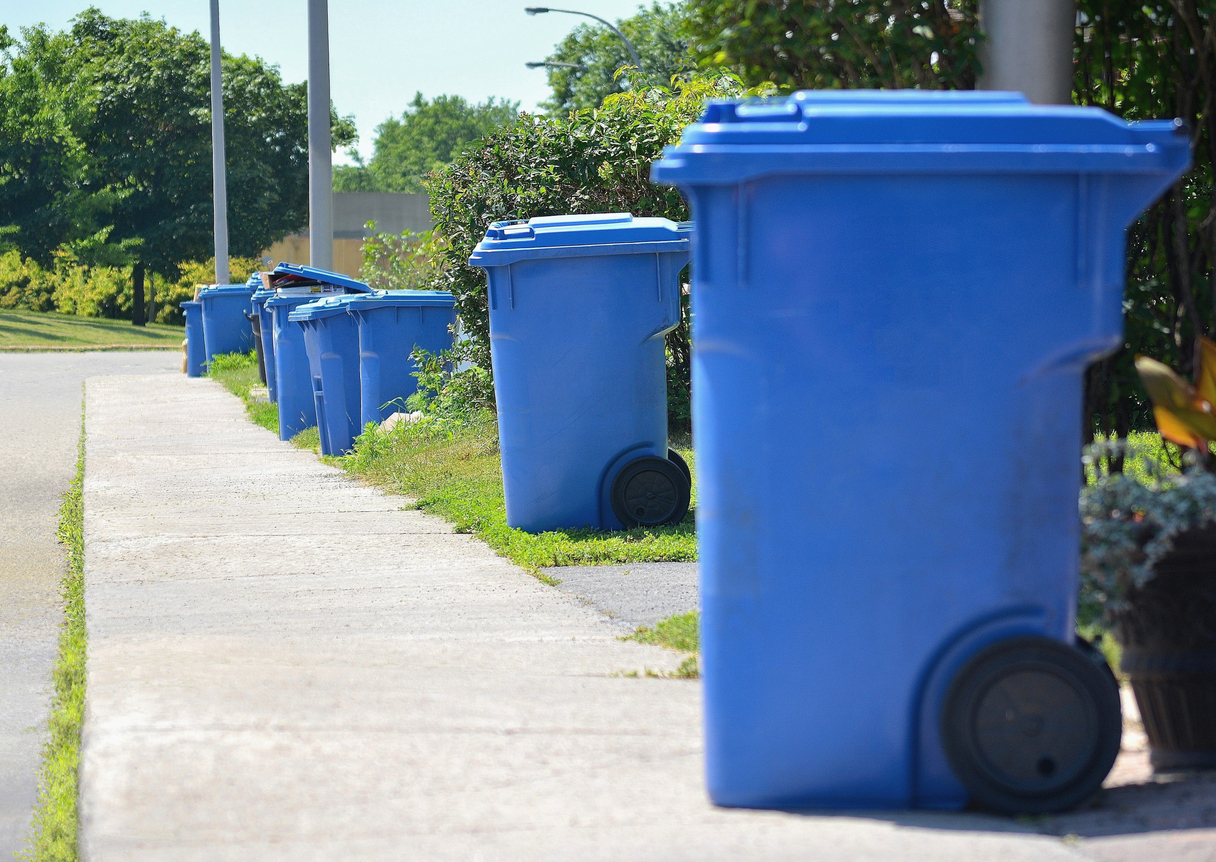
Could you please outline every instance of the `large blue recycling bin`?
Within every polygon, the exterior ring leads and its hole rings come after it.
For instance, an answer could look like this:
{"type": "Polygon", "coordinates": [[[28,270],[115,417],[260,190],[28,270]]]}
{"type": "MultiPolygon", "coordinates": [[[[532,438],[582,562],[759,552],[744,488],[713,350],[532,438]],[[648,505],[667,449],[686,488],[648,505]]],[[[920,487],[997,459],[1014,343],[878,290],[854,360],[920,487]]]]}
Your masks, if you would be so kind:
{"type": "Polygon", "coordinates": [[[628,213],[544,217],[492,224],[469,263],[487,269],[491,346],[508,525],[531,532],[584,527],[608,529],[678,520],[687,509],[687,480],[672,479],[665,467],[668,456],[664,335],[680,322],[679,273],[687,261],[689,227],[661,218],[634,218],[628,213]]]}
{"type": "Polygon", "coordinates": [[[381,292],[352,299],[347,308],[358,326],[360,393],[360,428],[370,422],[379,423],[395,412],[405,409],[405,401],[417,388],[416,367],[410,355],[416,347],[435,353],[451,349],[453,338],[451,329],[456,323],[455,297],[449,292],[403,290],[381,292]]]}
{"type": "Polygon", "coordinates": [[[1100,781],[1118,749],[1118,693],[1102,694],[1115,716],[1077,709],[1070,724],[1052,704],[1093,704],[1086,673],[1044,670],[1071,662],[1077,577],[1082,383],[1086,365],[1121,344],[1125,229],[1189,164],[1188,132],[1172,122],[1126,123],[1096,108],[1030,106],[1018,93],[802,92],[773,103],[713,104],[651,170],[654,181],[679,185],[693,210],[693,427],[697,456],[702,665],[708,789],[717,804],[753,807],[962,807],[969,794],[1008,789],[1004,810],[1033,810],[1039,798],[1075,804],[1082,773],[1099,761],[1070,732],[1102,740],[1100,781]],[[1016,656],[1029,671],[993,670],[1000,655],[1016,656]],[[1033,754],[1042,741],[1074,759],[1033,754]]]}
{"type": "Polygon", "coordinates": [[[278,409],[280,439],[288,440],[300,432],[317,424],[311,374],[302,328],[287,319],[294,308],[322,297],[342,293],[367,293],[372,291],[368,285],[344,275],[304,266],[282,263],[275,267],[268,280],[276,295],[264,302],[272,317],[272,326],[276,392],[278,409]]]}
{"type": "Polygon", "coordinates": [[[348,306],[356,295],[336,295],[299,306],[290,313],[289,320],[302,328],[309,365],[321,451],[325,455],[342,455],[350,449],[361,428],[360,423],[359,335],[356,321],[348,312],[348,306]]]}
{"type": "Polygon", "coordinates": [[[252,326],[246,315],[250,308],[250,298],[253,291],[248,285],[216,285],[204,287],[198,291],[197,300],[201,303],[204,338],[207,350],[206,362],[210,363],[216,355],[231,353],[245,353],[254,348],[252,326]]]}
{"type": "Polygon", "coordinates": [[[252,312],[259,318],[259,335],[265,367],[269,403],[277,403],[277,392],[274,365],[273,312],[265,306],[266,301],[275,295],[275,291],[267,289],[256,289],[251,297],[252,312]]]}
{"type": "Polygon", "coordinates": [[[185,315],[185,329],[187,344],[186,352],[187,364],[187,377],[200,377],[204,373],[206,356],[202,318],[202,307],[199,301],[184,301],[179,304],[185,315]]]}

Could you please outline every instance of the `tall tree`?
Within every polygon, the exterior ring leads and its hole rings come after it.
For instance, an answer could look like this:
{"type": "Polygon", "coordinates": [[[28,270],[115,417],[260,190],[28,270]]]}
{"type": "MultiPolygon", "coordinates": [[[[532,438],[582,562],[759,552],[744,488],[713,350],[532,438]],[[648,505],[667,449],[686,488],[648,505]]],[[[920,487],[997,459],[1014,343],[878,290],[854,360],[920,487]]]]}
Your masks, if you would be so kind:
{"type": "MultiPolygon", "coordinates": [[[[546,59],[554,63],[573,64],[566,66],[553,66],[548,69],[548,80],[554,94],[542,104],[552,113],[599,107],[607,95],[623,91],[638,80],[640,73],[632,71],[625,75],[616,74],[623,67],[633,65],[633,60],[622,40],[603,25],[583,24],[572,30],[546,59]]],[[[643,67],[642,81],[668,86],[674,76],[690,72],[696,65],[684,31],[686,13],[684,4],[655,2],[649,9],[644,8],[632,17],[618,21],[617,26],[635,48],[643,67]]]]}
{"type": "MultiPolygon", "coordinates": [[[[77,17],[68,33],[53,34],[41,27],[23,31],[23,43],[11,67],[23,75],[17,89],[26,94],[41,85],[43,102],[61,105],[65,145],[80,162],[71,189],[95,204],[95,242],[85,244],[88,252],[130,264],[136,293],[150,271],[175,279],[180,264],[212,255],[212,196],[210,146],[209,45],[197,32],[186,34],[146,15],[138,20],[109,18],[93,7],[77,17]]],[[[253,255],[307,222],[307,124],[305,84],[284,85],[277,70],[257,58],[224,56],[223,69],[228,151],[230,249],[234,255],[253,255]]],[[[355,137],[352,121],[332,117],[334,146],[349,145],[355,137]]],[[[33,143],[36,153],[52,152],[53,137],[45,134],[33,143]]],[[[132,320],[142,321],[143,304],[136,301],[132,320]]],[[[14,172],[6,161],[0,176],[14,172]]],[[[37,181],[57,179],[45,172],[37,181]]]]}
{"type": "Polygon", "coordinates": [[[519,113],[519,103],[491,98],[482,103],[471,104],[460,96],[440,95],[429,101],[418,91],[400,119],[392,117],[377,126],[373,157],[367,165],[338,167],[335,171],[334,188],[338,191],[421,192],[423,178],[436,169],[451,163],[471,144],[500,126],[514,122],[519,113]]]}
{"type": "Polygon", "coordinates": [[[831,4],[816,0],[788,0],[778,3],[749,0],[689,0],[689,32],[693,48],[706,65],[731,67],[750,85],[772,83],[783,89],[880,88],[973,89],[978,69],[976,54],[979,38],[976,0],[837,0],[831,4]]]}
{"type": "Polygon", "coordinates": [[[4,27],[0,27],[0,243],[18,249],[44,266],[50,266],[56,249],[64,242],[84,240],[98,228],[95,217],[113,199],[101,198],[91,186],[91,164],[73,129],[84,118],[73,116],[82,109],[69,98],[68,86],[77,65],[66,40],[39,29],[25,31],[26,45],[19,45],[4,27]]]}

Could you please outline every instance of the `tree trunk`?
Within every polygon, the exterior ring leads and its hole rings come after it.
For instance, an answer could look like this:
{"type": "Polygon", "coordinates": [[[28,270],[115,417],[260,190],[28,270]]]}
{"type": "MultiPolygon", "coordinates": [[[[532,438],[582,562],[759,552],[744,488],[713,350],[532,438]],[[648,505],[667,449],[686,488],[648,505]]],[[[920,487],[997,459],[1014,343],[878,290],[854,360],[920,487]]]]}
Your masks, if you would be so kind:
{"type": "Polygon", "coordinates": [[[138,262],[133,265],[133,290],[132,313],[132,325],[144,327],[146,320],[146,310],[144,285],[145,271],[143,263],[138,262]]]}

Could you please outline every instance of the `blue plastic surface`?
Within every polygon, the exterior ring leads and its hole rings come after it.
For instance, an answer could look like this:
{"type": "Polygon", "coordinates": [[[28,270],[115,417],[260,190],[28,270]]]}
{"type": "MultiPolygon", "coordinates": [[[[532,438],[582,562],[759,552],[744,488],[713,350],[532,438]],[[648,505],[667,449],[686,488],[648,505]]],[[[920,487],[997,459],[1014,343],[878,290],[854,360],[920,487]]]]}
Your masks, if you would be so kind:
{"type": "Polygon", "coordinates": [[[198,291],[197,299],[202,305],[202,320],[207,351],[206,362],[210,363],[216,355],[231,353],[244,353],[253,349],[253,334],[251,322],[245,316],[250,307],[251,287],[240,285],[218,285],[205,287],[198,291]]]}
{"type": "Polygon", "coordinates": [[[803,93],[771,105],[714,105],[651,170],[654,181],[678,184],[693,210],[693,419],[697,471],[702,663],[709,793],[718,805],[787,808],[960,808],[967,796],[946,765],[938,735],[941,699],[957,667],[993,640],[1029,633],[1072,641],[1077,583],[1079,462],[1084,368],[1121,343],[1125,226],[1188,167],[1188,137],[1170,122],[1129,125],[1096,109],[1034,106],[1011,94],[854,93],[803,93]]]}
{"type": "Polygon", "coordinates": [[[273,313],[266,305],[266,301],[275,295],[274,290],[256,289],[251,297],[252,312],[258,315],[260,326],[260,333],[266,370],[269,403],[277,403],[277,390],[274,360],[273,313]]]}
{"type": "Polygon", "coordinates": [[[292,309],[314,301],[316,297],[308,295],[289,295],[280,293],[266,300],[264,305],[271,312],[280,440],[288,440],[307,428],[317,425],[317,421],[310,369],[303,331],[298,324],[290,322],[288,317],[292,309]]]}
{"type": "Polygon", "coordinates": [[[456,323],[455,298],[451,293],[435,291],[391,291],[350,298],[348,309],[358,326],[360,393],[360,428],[370,422],[380,423],[394,412],[405,409],[405,400],[417,390],[416,366],[410,356],[416,346],[436,354],[451,348],[453,339],[450,327],[456,323]]]}
{"type": "Polygon", "coordinates": [[[184,301],[178,305],[184,310],[187,347],[186,352],[188,377],[201,377],[205,369],[206,356],[205,341],[202,317],[202,304],[197,301],[184,301]]]}
{"type": "Polygon", "coordinates": [[[608,497],[616,472],[631,459],[645,455],[668,456],[664,335],[679,323],[679,273],[687,261],[690,227],[659,218],[633,218],[627,214],[538,218],[526,223],[495,223],[471,256],[470,264],[488,270],[491,346],[508,525],[532,532],[571,528],[621,529],[608,497]]]}
{"type": "Polygon", "coordinates": [[[352,448],[354,438],[362,431],[359,423],[360,411],[359,347],[357,323],[347,312],[348,305],[357,295],[342,294],[322,299],[297,307],[290,313],[290,321],[302,329],[308,360],[322,455],[342,455],[352,448]]]}
{"type": "Polygon", "coordinates": [[[272,280],[276,286],[284,280],[280,277],[287,276],[287,281],[310,282],[334,285],[342,288],[351,293],[371,293],[372,289],[368,284],[339,273],[319,269],[304,265],[285,263],[279,263],[272,272],[272,280]]]}

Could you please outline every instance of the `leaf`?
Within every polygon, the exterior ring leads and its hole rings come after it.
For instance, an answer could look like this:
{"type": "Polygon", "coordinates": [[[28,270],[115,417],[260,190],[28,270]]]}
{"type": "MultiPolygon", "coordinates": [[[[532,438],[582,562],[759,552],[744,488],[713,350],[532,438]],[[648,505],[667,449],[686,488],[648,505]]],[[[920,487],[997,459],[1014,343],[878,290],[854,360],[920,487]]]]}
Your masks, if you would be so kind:
{"type": "Polygon", "coordinates": [[[1154,405],[1154,415],[1157,420],[1159,432],[1164,438],[1183,445],[1206,449],[1206,440],[1216,439],[1216,421],[1211,402],[1200,397],[1195,388],[1164,364],[1145,356],[1135,356],[1135,367],[1154,405]]]}
{"type": "Polygon", "coordinates": [[[1208,445],[1205,439],[1197,435],[1177,416],[1167,408],[1159,407],[1154,407],[1154,415],[1160,436],[1164,439],[1179,445],[1205,451],[1208,445]]]}

